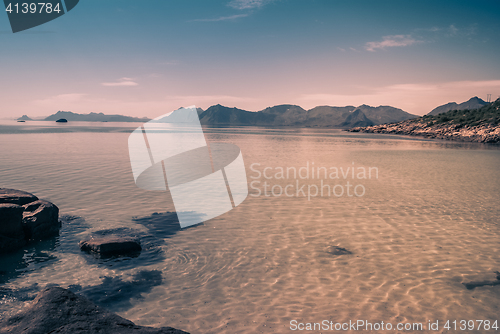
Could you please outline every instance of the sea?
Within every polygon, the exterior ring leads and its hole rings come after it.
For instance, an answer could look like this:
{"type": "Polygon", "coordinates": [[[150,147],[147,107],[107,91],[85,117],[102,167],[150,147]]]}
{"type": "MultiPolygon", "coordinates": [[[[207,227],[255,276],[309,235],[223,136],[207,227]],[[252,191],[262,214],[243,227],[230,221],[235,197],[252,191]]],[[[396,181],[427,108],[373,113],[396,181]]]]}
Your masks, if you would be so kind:
{"type": "Polygon", "coordinates": [[[193,333],[320,333],[353,332],[353,323],[366,332],[454,332],[481,333],[495,332],[494,325],[500,326],[500,285],[467,289],[463,282],[495,280],[495,271],[500,271],[500,147],[486,144],[431,140],[407,136],[351,133],[337,129],[234,127],[203,129],[208,143],[231,143],[240,147],[246,169],[249,195],[239,206],[215,218],[182,230],[177,222],[174,204],[168,192],[143,190],[135,185],[130,164],[128,136],[140,123],[105,123],[28,121],[24,123],[5,120],[0,122],[0,187],[28,191],[59,206],[62,227],[59,236],[29,246],[22,250],[0,256],[0,319],[5,319],[26,308],[41,289],[50,286],[61,286],[81,295],[139,325],[156,327],[169,326],[193,333]],[[131,235],[140,237],[143,251],[129,256],[103,258],[80,251],[78,242],[90,236],[111,233],[131,235]]]}

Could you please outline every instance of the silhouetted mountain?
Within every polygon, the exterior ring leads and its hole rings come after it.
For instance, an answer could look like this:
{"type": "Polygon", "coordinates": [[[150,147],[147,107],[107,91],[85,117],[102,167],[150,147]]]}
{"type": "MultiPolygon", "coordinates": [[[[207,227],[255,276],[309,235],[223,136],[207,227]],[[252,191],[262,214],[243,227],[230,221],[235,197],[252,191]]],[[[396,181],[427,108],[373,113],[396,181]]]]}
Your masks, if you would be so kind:
{"type": "Polygon", "coordinates": [[[345,122],[348,116],[357,108],[353,106],[339,107],[323,106],[319,106],[312,109],[308,110],[308,115],[307,126],[320,127],[338,127],[345,122]]]}
{"type": "Polygon", "coordinates": [[[480,108],[485,105],[487,104],[487,102],[475,96],[476,97],[473,97],[467,101],[460,104],[458,104],[455,102],[451,102],[437,107],[427,114],[428,115],[436,115],[453,110],[461,110],[470,109],[468,110],[480,108]]]}
{"type": "Polygon", "coordinates": [[[319,106],[309,110],[305,110],[299,106],[295,105],[280,105],[272,107],[256,112],[252,112],[240,109],[226,107],[219,105],[215,105],[200,114],[200,120],[203,125],[220,126],[294,126],[317,127],[341,127],[366,126],[410,119],[418,116],[407,113],[402,110],[388,106],[371,107],[366,105],[363,105],[357,108],[353,106],[339,107],[323,106],[319,106]]]}
{"type": "Polygon", "coordinates": [[[17,118],[18,121],[31,121],[32,119],[26,115],[22,115],[24,116],[17,118]]]}
{"type": "Polygon", "coordinates": [[[400,109],[389,106],[384,106],[372,107],[364,104],[356,108],[362,110],[366,117],[370,120],[375,124],[381,124],[397,122],[414,118],[418,117],[417,115],[413,115],[406,112],[400,109]]]}
{"type": "Polygon", "coordinates": [[[349,114],[346,119],[341,125],[343,127],[347,127],[352,128],[350,127],[369,126],[374,125],[374,122],[367,118],[367,117],[363,112],[362,110],[358,108],[349,114]]]}
{"type": "Polygon", "coordinates": [[[219,104],[210,107],[199,115],[201,123],[206,125],[227,126],[254,125],[259,125],[258,122],[259,114],[243,110],[236,108],[232,108],[226,107],[219,104]]]}
{"type": "Polygon", "coordinates": [[[77,121],[100,122],[146,122],[150,120],[149,118],[139,118],[127,116],[119,115],[106,115],[102,113],[97,113],[81,114],[75,113],[68,111],[58,111],[57,113],[47,117],[43,120],[48,121],[55,121],[62,118],[66,119],[69,121],[77,121]]]}

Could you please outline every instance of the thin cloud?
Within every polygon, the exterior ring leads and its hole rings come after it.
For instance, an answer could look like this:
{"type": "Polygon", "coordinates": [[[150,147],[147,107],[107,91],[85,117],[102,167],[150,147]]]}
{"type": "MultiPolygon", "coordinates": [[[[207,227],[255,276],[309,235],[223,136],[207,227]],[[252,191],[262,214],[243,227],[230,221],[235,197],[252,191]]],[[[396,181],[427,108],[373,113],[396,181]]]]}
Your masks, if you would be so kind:
{"type": "Polygon", "coordinates": [[[114,87],[115,86],[137,86],[138,84],[131,78],[124,77],[119,80],[120,81],[114,82],[109,82],[101,83],[102,86],[114,87]]]}
{"type": "Polygon", "coordinates": [[[80,101],[88,94],[80,93],[70,93],[68,94],[61,94],[53,96],[48,97],[44,99],[33,100],[35,101],[33,102],[40,105],[44,105],[56,103],[72,103],[80,101]]]}
{"type": "Polygon", "coordinates": [[[369,42],[365,44],[365,48],[367,51],[374,52],[378,49],[383,50],[389,47],[403,47],[412,45],[419,42],[419,41],[415,39],[410,35],[393,35],[389,36],[384,36],[382,41],[374,42],[369,42]]]}
{"type": "Polygon", "coordinates": [[[238,14],[234,15],[228,16],[217,17],[219,18],[203,19],[196,19],[190,21],[194,22],[213,22],[226,21],[235,20],[239,18],[247,17],[250,14],[238,14]]]}
{"type": "Polygon", "coordinates": [[[260,8],[269,3],[273,1],[274,0],[233,0],[228,3],[229,8],[230,7],[240,10],[251,9],[260,8]]]}

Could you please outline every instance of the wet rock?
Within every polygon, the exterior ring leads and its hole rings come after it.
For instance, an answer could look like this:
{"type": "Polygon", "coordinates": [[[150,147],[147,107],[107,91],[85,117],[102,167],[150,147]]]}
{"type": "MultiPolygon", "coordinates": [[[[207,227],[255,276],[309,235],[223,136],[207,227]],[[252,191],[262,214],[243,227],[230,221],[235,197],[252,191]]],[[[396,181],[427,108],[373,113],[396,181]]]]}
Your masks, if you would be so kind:
{"type": "Polygon", "coordinates": [[[61,227],[61,223],[58,219],[59,211],[58,207],[48,201],[42,200],[38,200],[31,203],[24,205],[23,224],[27,240],[41,240],[58,234],[61,227]]]}
{"type": "Polygon", "coordinates": [[[39,200],[35,195],[19,190],[0,188],[0,253],[12,252],[24,246],[28,243],[34,241],[38,241],[58,234],[61,224],[58,219],[59,209],[53,204],[47,201],[39,200]]]}
{"type": "Polygon", "coordinates": [[[41,291],[33,302],[30,307],[16,315],[6,320],[0,322],[0,334],[13,333],[35,334],[42,333],[75,334],[93,333],[142,334],[189,334],[183,331],[169,327],[156,328],[137,326],[132,322],[106,310],[94,304],[85,298],[77,295],[68,290],[57,287],[52,287],[41,291]]]}
{"type": "Polygon", "coordinates": [[[330,246],[326,249],[329,254],[338,256],[339,255],[345,255],[352,254],[352,252],[344,248],[337,246],[330,246]]]}
{"type": "Polygon", "coordinates": [[[488,286],[488,285],[491,286],[500,285],[500,280],[492,280],[488,281],[473,281],[465,283],[463,283],[467,289],[471,290],[477,287],[488,286]]]}
{"type": "Polygon", "coordinates": [[[488,286],[493,286],[500,285],[500,272],[496,271],[494,272],[496,275],[496,280],[488,280],[478,281],[474,281],[463,283],[467,289],[471,290],[477,287],[488,286]]]}
{"type": "Polygon", "coordinates": [[[26,243],[22,220],[23,214],[23,207],[16,204],[0,204],[0,253],[8,252],[23,247],[26,243]]]}
{"type": "Polygon", "coordinates": [[[142,249],[139,239],[134,237],[114,235],[105,235],[101,236],[95,236],[87,240],[80,241],[79,245],[81,250],[94,253],[105,256],[116,255],[126,255],[136,253],[141,251],[142,249]]]}
{"type": "Polygon", "coordinates": [[[0,189],[0,203],[7,203],[16,204],[22,206],[35,201],[39,199],[34,195],[27,192],[22,191],[13,189],[1,188],[0,189]]]}

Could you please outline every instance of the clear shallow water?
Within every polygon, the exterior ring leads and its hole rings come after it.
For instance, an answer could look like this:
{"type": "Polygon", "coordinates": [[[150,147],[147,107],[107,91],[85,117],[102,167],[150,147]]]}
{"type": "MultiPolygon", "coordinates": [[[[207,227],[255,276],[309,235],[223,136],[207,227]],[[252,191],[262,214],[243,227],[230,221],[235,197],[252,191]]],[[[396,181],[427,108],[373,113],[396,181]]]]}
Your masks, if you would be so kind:
{"type": "MultiPolygon", "coordinates": [[[[364,196],[280,197],[255,196],[256,190],[237,208],[203,224],[180,231],[173,223],[171,214],[152,215],[175,210],[166,193],[143,191],[134,185],[129,165],[127,143],[128,133],[140,124],[76,123],[60,125],[27,122],[0,126],[0,186],[32,192],[58,205],[64,222],[60,237],[0,261],[3,265],[22,262],[17,268],[8,268],[0,287],[3,292],[0,308],[3,317],[17,312],[43,286],[54,284],[81,292],[103,305],[138,324],[153,326],[171,326],[195,333],[290,333],[290,321],[319,322],[326,319],[336,322],[364,319],[374,322],[422,322],[453,319],[498,319],[500,286],[466,290],[461,282],[495,277],[492,272],[500,269],[499,207],[500,199],[500,151],[494,146],[422,140],[405,137],[345,133],[337,130],[232,128],[206,130],[208,141],[235,143],[241,148],[250,181],[265,181],[283,188],[298,181],[257,178],[250,166],[261,171],[266,167],[304,167],[307,163],[327,167],[378,167],[378,178],[325,180],[329,185],[362,184],[366,190],[364,196]],[[121,229],[142,238],[145,248],[138,258],[96,259],[79,251],[77,242],[90,233],[106,229],[121,229]],[[353,253],[346,255],[330,255],[331,246],[344,247],[353,253]]],[[[318,179],[299,180],[306,187],[320,184],[318,179]]]]}

